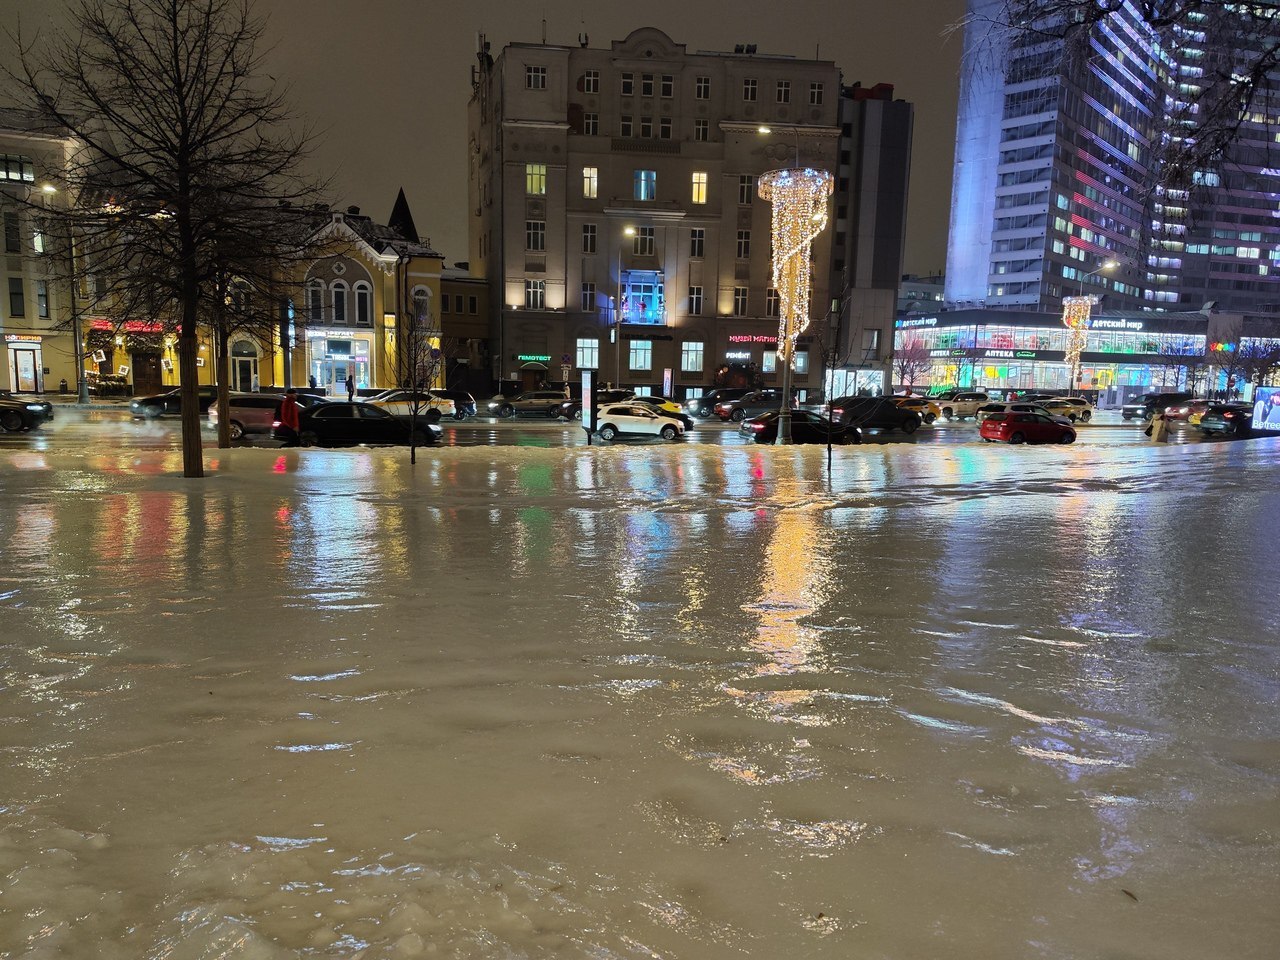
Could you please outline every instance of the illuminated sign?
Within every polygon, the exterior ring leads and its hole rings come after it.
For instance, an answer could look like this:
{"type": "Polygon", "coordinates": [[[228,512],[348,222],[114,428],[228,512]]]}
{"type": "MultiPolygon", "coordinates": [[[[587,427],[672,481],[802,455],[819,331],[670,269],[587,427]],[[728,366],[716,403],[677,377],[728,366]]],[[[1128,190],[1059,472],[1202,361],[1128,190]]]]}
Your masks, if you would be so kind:
{"type": "Polygon", "coordinates": [[[929,317],[924,317],[905,319],[896,321],[895,326],[899,328],[930,327],[937,325],[937,318],[933,316],[929,317]]]}
{"type": "Polygon", "coordinates": [[[522,362],[550,362],[551,358],[549,355],[520,354],[515,357],[516,360],[522,362]]]}
{"type": "Polygon", "coordinates": [[[16,342],[41,343],[43,338],[39,335],[19,334],[6,334],[4,338],[6,342],[16,342]]]}
{"type": "Polygon", "coordinates": [[[968,350],[961,348],[953,349],[937,349],[929,351],[929,358],[962,357],[968,355],[968,350]]]}
{"type": "Polygon", "coordinates": [[[751,344],[777,344],[777,337],[768,335],[731,335],[727,338],[730,343],[751,344]]]}
{"type": "Polygon", "coordinates": [[[725,354],[725,358],[728,360],[736,360],[741,361],[745,360],[749,361],[751,358],[751,353],[746,351],[730,351],[725,354]]]}
{"type": "MultiPolygon", "coordinates": [[[[120,330],[126,333],[164,333],[164,325],[159,321],[126,320],[118,326],[120,330]]],[[[90,329],[97,330],[113,330],[117,328],[117,324],[107,319],[95,319],[90,321],[90,329]]]]}
{"type": "Polygon", "coordinates": [[[1092,329],[1140,331],[1144,329],[1144,321],[1101,318],[1093,318],[1089,325],[1092,329]]]}

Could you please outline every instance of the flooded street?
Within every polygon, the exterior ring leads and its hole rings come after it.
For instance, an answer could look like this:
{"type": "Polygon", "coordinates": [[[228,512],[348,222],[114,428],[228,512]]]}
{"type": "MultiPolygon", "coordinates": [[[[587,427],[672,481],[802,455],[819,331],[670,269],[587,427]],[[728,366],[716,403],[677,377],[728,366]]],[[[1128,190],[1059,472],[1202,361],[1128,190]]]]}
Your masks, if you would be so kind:
{"type": "Polygon", "coordinates": [[[278,958],[819,958],[1024,960],[1274,958],[1280,928],[1280,624],[1280,439],[1221,444],[1048,447],[873,445],[837,449],[830,479],[823,449],[716,446],[438,448],[409,468],[407,450],[207,450],[208,479],[182,480],[177,451],[0,449],[0,958],[199,960],[278,958]]]}

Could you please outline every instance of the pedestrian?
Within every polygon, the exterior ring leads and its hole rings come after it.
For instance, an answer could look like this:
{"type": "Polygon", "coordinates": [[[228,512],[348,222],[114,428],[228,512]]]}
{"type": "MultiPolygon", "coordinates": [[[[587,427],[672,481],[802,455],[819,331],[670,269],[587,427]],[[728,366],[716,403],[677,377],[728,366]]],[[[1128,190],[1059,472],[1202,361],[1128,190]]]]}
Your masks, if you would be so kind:
{"type": "Polygon", "coordinates": [[[251,381],[251,392],[255,393],[260,392],[260,381],[258,373],[253,373],[251,381]]]}
{"type": "Polygon", "coordinates": [[[290,387],[286,392],[280,406],[279,416],[280,430],[285,446],[297,446],[300,439],[299,435],[300,425],[299,409],[296,399],[297,395],[295,390],[290,387]]]}
{"type": "Polygon", "coordinates": [[[1150,424],[1144,431],[1150,438],[1154,442],[1167,442],[1168,438],[1168,424],[1165,415],[1163,411],[1157,411],[1153,416],[1150,424]]]}
{"type": "Polygon", "coordinates": [[[317,378],[312,374],[309,378],[309,382],[310,388],[313,391],[317,389],[317,378]]]}
{"type": "Polygon", "coordinates": [[[348,375],[345,381],[345,385],[348,397],[348,401],[351,402],[354,400],[356,391],[354,379],[352,375],[348,375]]]}

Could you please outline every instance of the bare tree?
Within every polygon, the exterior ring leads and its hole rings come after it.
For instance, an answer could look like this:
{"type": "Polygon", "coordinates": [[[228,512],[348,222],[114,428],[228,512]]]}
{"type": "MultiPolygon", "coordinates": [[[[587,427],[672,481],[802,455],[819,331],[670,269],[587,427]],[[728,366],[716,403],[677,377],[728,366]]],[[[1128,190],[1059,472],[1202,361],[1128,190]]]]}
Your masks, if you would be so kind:
{"type": "Polygon", "coordinates": [[[892,361],[898,383],[904,386],[910,391],[914,386],[915,379],[931,367],[930,349],[918,338],[913,338],[894,351],[892,361]]]}
{"type": "Polygon", "coordinates": [[[1268,338],[1248,338],[1241,341],[1238,352],[1245,381],[1250,382],[1257,386],[1267,385],[1280,369],[1280,339],[1268,338]]]}
{"type": "MultiPolygon", "coordinates": [[[[410,298],[406,295],[401,298],[406,308],[397,319],[398,327],[395,360],[396,377],[401,387],[407,391],[410,433],[410,463],[416,465],[416,451],[424,439],[430,423],[438,422],[439,412],[431,407],[432,397],[428,390],[436,381],[443,367],[444,353],[439,327],[431,312],[429,298],[422,296],[410,298]]],[[[402,274],[407,277],[407,260],[401,258],[402,274]]]]}
{"type": "Polygon", "coordinates": [[[47,37],[19,38],[19,67],[11,77],[34,107],[72,133],[82,146],[66,176],[72,202],[66,215],[73,219],[81,254],[105,288],[103,301],[116,316],[143,315],[158,319],[177,332],[181,391],[184,476],[203,476],[197,389],[197,328],[226,278],[250,272],[245,241],[280,222],[271,218],[282,202],[309,203],[320,189],[297,173],[309,136],[290,132],[291,119],[283,96],[263,70],[258,44],[263,28],[247,0],[79,0],[68,29],[47,37]]]}
{"type": "Polygon", "coordinates": [[[1125,32],[1125,22],[1136,15],[1138,27],[1147,31],[1146,43],[1159,44],[1163,55],[1156,63],[1192,61],[1197,71],[1193,81],[1175,74],[1168,82],[1177,86],[1165,116],[1161,180],[1167,186],[1184,188],[1192,184],[1195,173],[1210,166],[1240,139],[1242,129],[1257,105],[1280,89],[1280,3],[1258,0],[1242,3],[1226,0],[1001,0],[988,8],[995,12],[972,12],[956,25],[955,29],[990,30],[990,45],[1011,39],[1014,52],[1005,60],[1014,71],[1020,53],[1047,42],[1060,53],[1065,70],[1083,69],[1097,54],[1094,44],[1108,32],[1125,32]]]}

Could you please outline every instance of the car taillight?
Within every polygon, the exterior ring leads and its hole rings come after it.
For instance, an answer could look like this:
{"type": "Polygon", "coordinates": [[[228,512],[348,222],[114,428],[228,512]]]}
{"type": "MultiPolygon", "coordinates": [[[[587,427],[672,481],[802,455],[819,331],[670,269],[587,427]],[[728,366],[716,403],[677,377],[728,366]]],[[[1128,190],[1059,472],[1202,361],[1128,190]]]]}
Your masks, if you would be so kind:
{"type": "Polygon", "coordinates": [[[844,408],[836,408],[830,412],[837,416],[845,414],[844,408]]]}
{"type": "Polygon", "coordinates": [[[280,420],[274,420],[272,424],[273,429],[279,428],[282,424],[280,420]]]}
{"type": "Polygon", "coordinates": [[[765,425],[761,423],[750,423],[749,425],[751,430],[759,432],[765,429],[765,425]]]}
{"type": "Polygon", "coordinates": [[[1237,416],[1237,412],[1233,411],[1225,411],[1223,414],[1224,418],[1234,418],[1237,416]]]}

